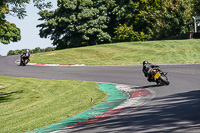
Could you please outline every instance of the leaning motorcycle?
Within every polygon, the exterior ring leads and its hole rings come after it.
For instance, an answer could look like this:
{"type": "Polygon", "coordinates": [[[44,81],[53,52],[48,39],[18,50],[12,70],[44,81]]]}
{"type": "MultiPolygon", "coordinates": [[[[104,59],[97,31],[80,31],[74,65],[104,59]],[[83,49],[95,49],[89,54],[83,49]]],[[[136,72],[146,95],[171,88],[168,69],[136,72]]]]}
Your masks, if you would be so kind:
{"type": "Polygon", "coordinates": [[[159,84],[169,85],[170,83],[167,77],[167,73],[162,71],[160,67],[154,67],[156,68],[152,68],[150,71],[150,72],[152,76],[153,77],[154,77],[156,83],[159,84]]]}
{"type": "Polygon", "coordinates": [[[20,66],[27,66],[25,65],[29,62],[27,58],[24,57],[26,56],[21,56],[20,59],[20,66]]]}

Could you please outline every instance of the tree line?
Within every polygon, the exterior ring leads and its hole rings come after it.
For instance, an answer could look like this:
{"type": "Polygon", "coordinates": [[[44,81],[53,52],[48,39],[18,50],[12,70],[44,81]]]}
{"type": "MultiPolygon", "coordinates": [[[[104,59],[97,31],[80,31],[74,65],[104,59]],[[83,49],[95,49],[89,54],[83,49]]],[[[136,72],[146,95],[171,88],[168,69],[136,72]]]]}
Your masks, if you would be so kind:
{"type": "MultiPolygon", "coordinates": [[[[28,49],[30,53],[35,53],[48,52],[53,51],[57,48],[53,47],[49,47],[42,49],[39,47],[34,48],[36,49],[30,49],[32,50],[28,49]]],[[[26,52],[27,49],[24,49],[20,50],[10,50],[7,54],[7,56],[12,55],[21,55],[26,52]]]]}
{"type": "MultiPolygon", "coordinates": [[[[59,49],[91,45],[114,42],[132,41],[156,40],[179,34],[181,34],[194,31],[192,16],[196,16],[200,15],[200,1],[194,0],[122,0],[57,0],[58,9],[50,11],[42,9],[46,7],[50,7],[50,3],[43,3],[44,0],[33,0],[36,6],[41,10],[39,13],[42,23],[36,26],[40,29],[40,38],[49,38],[53,41],[53,45],[59,49]]],[[[13,24],[7,23],[5,15],[8,11],[9,6],[8,3],[12,1],[19,2],[28,2],[31,0],[4,0],[0,3],[0,7],[5,7],[0,9],[0,23],[3,28],[0,31],[0,38],[2,43],[8,43],[11,41],[16,41],[20,40],[20,30],[13,24]],[[4,31],[9,30],[9,35],[4,31]]],[[[19,18],[23,18],[24,14],[23,10],[15,10],[19,18]]]]}

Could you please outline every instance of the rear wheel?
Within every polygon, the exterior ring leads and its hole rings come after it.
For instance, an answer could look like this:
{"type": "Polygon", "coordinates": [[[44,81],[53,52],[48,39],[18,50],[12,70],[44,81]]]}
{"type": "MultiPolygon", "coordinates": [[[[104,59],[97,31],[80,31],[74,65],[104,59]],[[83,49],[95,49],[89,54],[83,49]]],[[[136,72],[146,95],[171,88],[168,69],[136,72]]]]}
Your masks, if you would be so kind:
{"type": "Polygon", "coordinates": [[[165,75],[162,75],[159,77],[162,82],[167,85],[171,84],[170,83],[165,75]]]}

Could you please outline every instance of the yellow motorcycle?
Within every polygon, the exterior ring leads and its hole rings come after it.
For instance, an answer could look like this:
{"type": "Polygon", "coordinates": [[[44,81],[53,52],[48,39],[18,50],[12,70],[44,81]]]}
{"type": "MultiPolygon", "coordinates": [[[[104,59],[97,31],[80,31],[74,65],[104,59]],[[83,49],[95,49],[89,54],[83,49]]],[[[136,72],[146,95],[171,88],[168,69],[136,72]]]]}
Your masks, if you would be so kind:
{"type": "Polygon", "coordinates": [[[151,69],[150,72],[152,76],[155,80],[156,83],[159,84],[169,85],[170,83],[167,77],[167,73],[162,71],[160,67],[155,67],[151,69]]]}

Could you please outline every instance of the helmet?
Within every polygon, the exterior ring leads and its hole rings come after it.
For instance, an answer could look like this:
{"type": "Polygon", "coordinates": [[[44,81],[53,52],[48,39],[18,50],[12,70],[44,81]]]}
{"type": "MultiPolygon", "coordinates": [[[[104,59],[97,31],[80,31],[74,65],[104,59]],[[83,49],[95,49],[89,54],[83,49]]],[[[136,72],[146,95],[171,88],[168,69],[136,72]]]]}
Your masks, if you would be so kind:
{"type": "Polygon", "coordinates": [[[27,48],[26,52],[28,53],[29,51],[27,48]]]}
{"type": "Polygon", "coordinates": [[[148,63],[148,61],[143,61],[143,65],[149,64],[148,63]]]}

